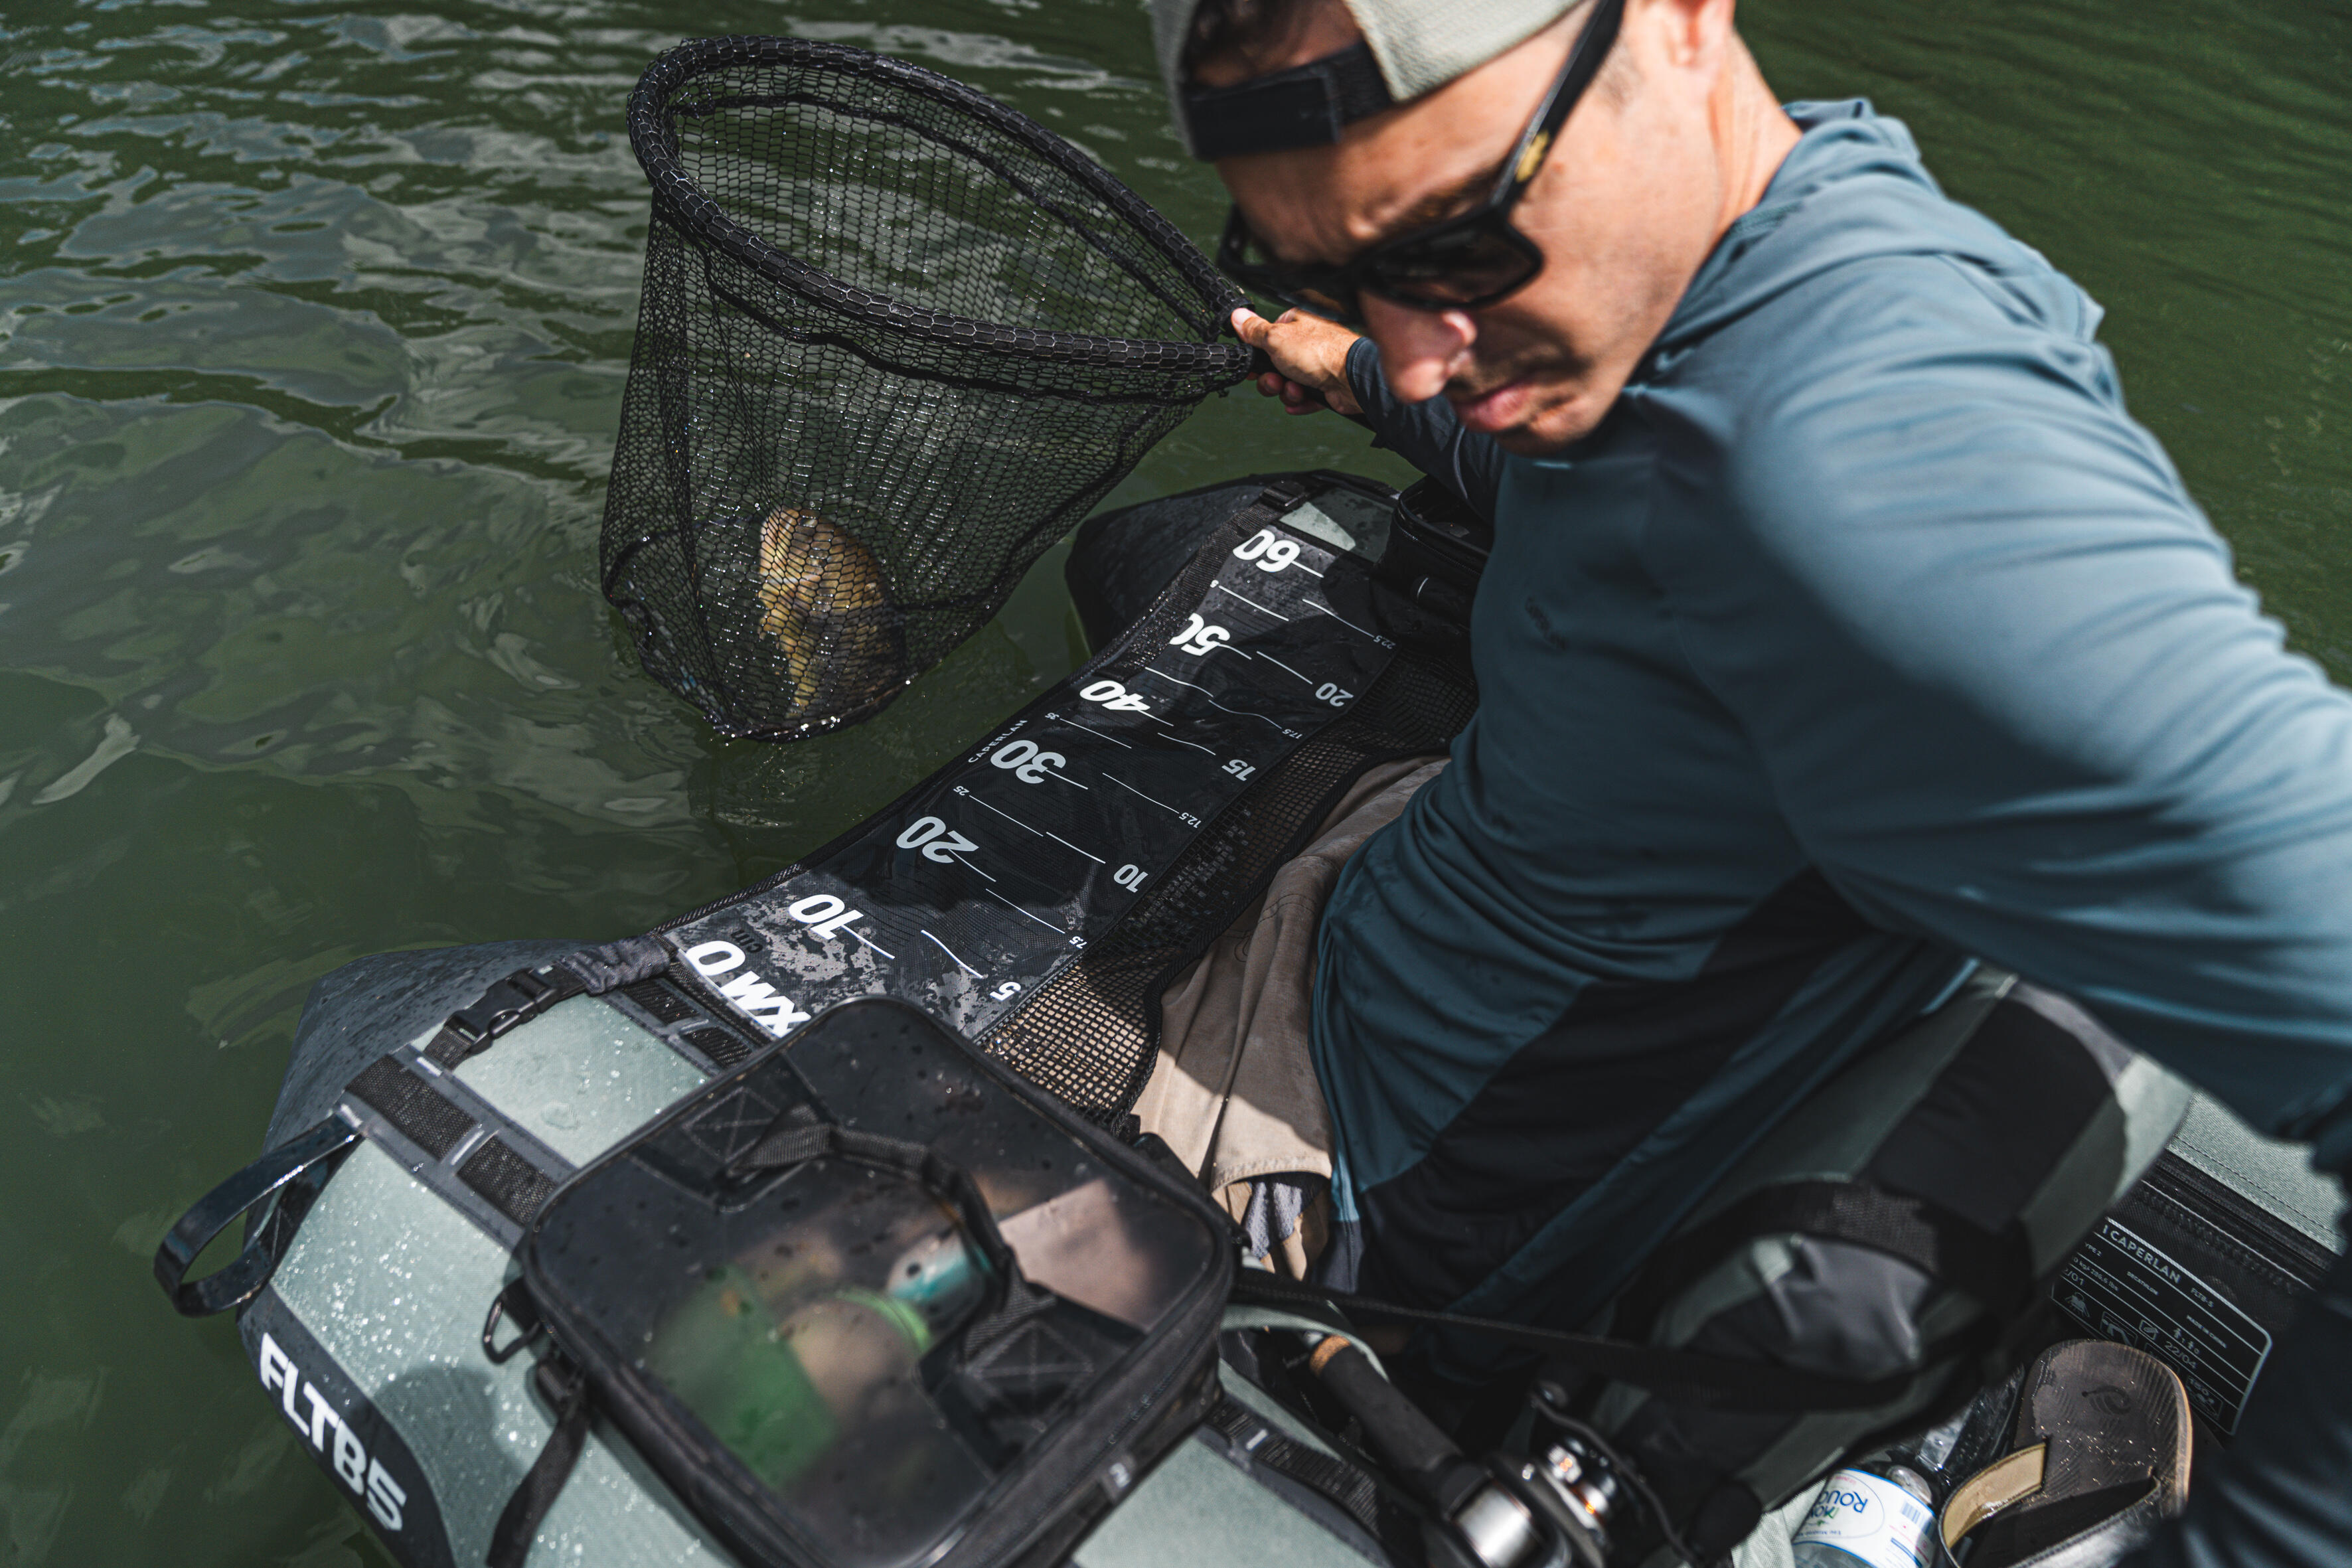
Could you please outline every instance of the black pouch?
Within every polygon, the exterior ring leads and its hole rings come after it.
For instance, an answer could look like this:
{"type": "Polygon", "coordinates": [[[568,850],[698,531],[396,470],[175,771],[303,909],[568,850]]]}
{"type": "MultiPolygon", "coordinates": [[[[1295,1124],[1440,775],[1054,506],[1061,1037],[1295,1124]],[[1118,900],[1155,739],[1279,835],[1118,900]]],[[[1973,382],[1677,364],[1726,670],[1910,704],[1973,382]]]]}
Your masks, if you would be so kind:
{"type": "Polygon", "coordinates": [[[573,1178],[538,1213],[518,1250],[527,1300],[502,1299],[520,1319],[536,1315],[555,1342],[537,1381],[560,1416],[556,1436],[502,1517],[490,1558],[522,1557],[579,1445],[592,1406],[608,1415],[709,1529],[747,1564],[811,1568],[955,1567],[1055,1560],[1162,1454],[1197,1424],[1215,1396],[1214,1337],[1235,1264],[1226,1223],[1203,1196],[997,1068],[915,1007],[873,998],[845,1004],[673,1109],[573,1178]]]}

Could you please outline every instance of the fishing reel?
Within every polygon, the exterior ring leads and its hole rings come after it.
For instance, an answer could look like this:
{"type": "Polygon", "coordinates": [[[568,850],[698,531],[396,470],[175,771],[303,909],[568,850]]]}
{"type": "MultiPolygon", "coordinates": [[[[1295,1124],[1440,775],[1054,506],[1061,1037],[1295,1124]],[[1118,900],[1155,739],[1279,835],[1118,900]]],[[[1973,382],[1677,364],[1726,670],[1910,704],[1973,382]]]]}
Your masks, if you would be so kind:
{"type": "Polygon", "coordinates": [[[1442,1527],[1431,1530],[1431,1562],[1454,1568],[1609,1568],[1613,1557],[1612,1525],[1622,1530],[1640,1510],[1619,1459],[1602,1440],[1578,1424],[1549,1422],[1539,1399],[1530,1456],[1490,1455],[1482,1484],[1472,1489],[1442,1527]]]}
{"type": "Polygon", "coordinates": [[[1628,1537],[1661,1535],[1672,1545],[1675,1538],[1646,1484],[1599,1433],[1564,1412],[1565,1399],[1558,1386],[1540,1379],[1528,1395],[1532,1420],[1528,1455],[1496,1453],[1480,1461],[1470,1458],[1415,1404],[1384,1377],[1360,1348],[1339,1334],[1315,1336],[1306,1370],[1360,1425],[1366,1443],[1424,1507],[1424,1542],[1431,1568],[1611,1568],[1632,1559],[1615,1553],[1628,1537]]]}

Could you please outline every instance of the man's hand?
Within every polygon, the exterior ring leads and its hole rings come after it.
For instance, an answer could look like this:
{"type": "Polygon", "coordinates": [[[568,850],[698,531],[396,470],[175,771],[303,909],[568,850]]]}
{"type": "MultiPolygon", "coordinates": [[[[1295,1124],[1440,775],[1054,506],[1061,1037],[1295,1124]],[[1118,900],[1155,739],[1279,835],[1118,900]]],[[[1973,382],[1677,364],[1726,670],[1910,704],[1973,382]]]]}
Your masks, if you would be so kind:
{"type": "Polygon", "coordinates": [[[1292,309],[1272,322],[1245,308],[1234,310],[1231,321],[1243,343],[1266,352],[1276,369],[1256,378],[1261,395],[1280,397],[1289,414],[1310,414],[1325,406],[1351,418],[1362,413],[1346,379],[1345,361],[1359,334],[1328,321],[1292,309]]]}

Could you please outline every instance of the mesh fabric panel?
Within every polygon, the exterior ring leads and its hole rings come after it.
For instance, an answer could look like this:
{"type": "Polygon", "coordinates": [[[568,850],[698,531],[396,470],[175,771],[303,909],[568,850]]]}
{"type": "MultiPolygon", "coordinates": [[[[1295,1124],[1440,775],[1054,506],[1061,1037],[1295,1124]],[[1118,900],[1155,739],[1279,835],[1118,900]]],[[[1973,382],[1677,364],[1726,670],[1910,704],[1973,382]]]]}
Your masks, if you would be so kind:
{"type": "Polygon", "coordinates": [[[467,1157],[457,1170],[458,1180],[518,1224],[527,1226],[556,1188],[556,1183],[493,1137],[467,1157]]]}
{"type": "Polygon", "coordinates": [[[1178,232],[1099,166],[1051,132],[969,88],[919,68],[841,46],[787,39],[721,38],[683,45],[650,68],[629,104],[631,142],[655,188],[642,304],[602,536],[603,589],[633,626],[644,667],[730,734],[799,739],[868,717],[985,622],[1038,554],[1090,510],[1199,398],[1247,374],[1248,351],[1216,338],[1240,297],[1178,232]]]}
{"type": "Polygon", "coordinates": [[[1116,1125],[1133,1105],[1154,1067],[1160,998],[1175,975],[1255,900],[1281,862],[1297,854],[1349,784],[1369,766],[1384,759],[1443,751],[1475,709],[1475,690],[1443,667],[1402,651],[1351,710],[1267,773],[1208,825],[1111,932],[1045,985],[981,1042],[990,1055],[1103,1126],[1116,1125]]]}
{"type": "Polygon", "coordinates": [[[389,1056],[376,1059],[348,1086],[348,1092],[377,1111],[385,1121],[434,1159],[442,1158],[474,1124],[473,1117],[436,1091],[431,1086],[389,1056]]]}
{"type": "Polygon", "coordinates": [[[657,980],[650,980],[621,988],[622,994],[663,1025],[673,1024],[692,1016],[698,1010],[676,990],[657,980]]]}

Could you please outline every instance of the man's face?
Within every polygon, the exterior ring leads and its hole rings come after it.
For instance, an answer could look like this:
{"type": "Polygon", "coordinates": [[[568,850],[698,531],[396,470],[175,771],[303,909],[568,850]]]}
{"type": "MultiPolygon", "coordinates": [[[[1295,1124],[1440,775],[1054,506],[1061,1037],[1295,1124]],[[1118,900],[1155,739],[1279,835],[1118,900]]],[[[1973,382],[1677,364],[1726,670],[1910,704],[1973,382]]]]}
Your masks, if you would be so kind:
{"type": "MultiPolygon", "coordinates": [[[[1715,135],[1717,87],[1731,41],[1729,0],[1630,0],[1609,64],[1572,113],[1538,179],[1513,211],[1512,222],[1544,251],[1545,267],[1527,287],[1496,305],[1475,312],[1415,310],[1365,294],[1363,310],[1392,390],[1409,402],[1446,395],[1465,424],[1522,455],[1553,452],[1596,427],[1728,220],[1715,135]]],[[[1337,145],[1222,160],[1218,166],[1252,230],[1283,260],[1341,263],[1370,245],[1465,210],[1485,197],[1563,63],[1591,5],[1427,96],[1354,124],[1337,145]]],[[[1255,58],[1232,77],[1284,68],[1353,41],[1352,26],[1336,5],[1321,8],[1276,58],[1255,58]]]]}

